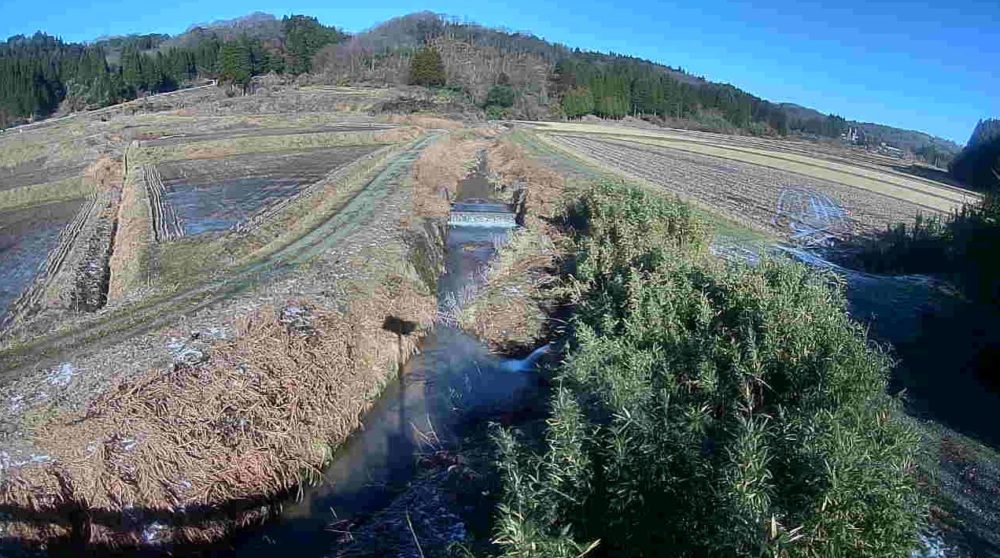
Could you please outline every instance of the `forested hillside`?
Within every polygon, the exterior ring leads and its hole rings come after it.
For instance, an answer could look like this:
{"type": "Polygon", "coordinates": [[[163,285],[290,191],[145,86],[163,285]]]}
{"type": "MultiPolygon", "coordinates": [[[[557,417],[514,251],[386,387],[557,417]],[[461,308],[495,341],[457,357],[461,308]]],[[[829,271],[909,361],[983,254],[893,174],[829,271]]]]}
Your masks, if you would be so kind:
{"type": "Polygon", "coordinates": [[[271,21],[256,19],[252,25],[240,25],[242,19],[233,24],[217,24],[210,27],[197,27],[174,39],[161,35],[142,35],[104,39],[88,44],[68,43],[40,32],[30,37],[15,36],[0,44],[0,128],[22,121],[48,116],[60,108],[70,111],[99,107],[131,99],[143,94],[170,91],[184,83],[203,78],[215,78],[245,86],[253,75],[270,72],[304,73],[310,71],[312,58],[323,46],[345,39],[346,35],[335,28],[321,25],[315,18],[294,15],[271,21]],[[273,29],[276,24],[278,32],[260,33],[260,29],[273,29]]]}
{"type": "Polygon", "coordinates": [[[207,77],[245,86],[253,75],[270,72],[297,74],[312,72],[333,83],[414,84],[446,87],[478,104],[490,118],[573,118],[589,115],[608,118],[639,117],[659,123],[688,125],[707,130],[772,135],[801,134],[815,137],[838,138],[851,128],[862,130],[861,142],[877,145],[883,142],[920,155],[929,162],[945,165],[959,148],[954,143],[917,132],[853,121],[791,104],[769,102],[728,84],[714,83],[675,68],[620,54],[581,51],[521,33],[514,33],[448,19],[428,11],[392,19],[365,32],[350,37],[336,28],[323,26],[315,18],[292,16],[279,19],[259,12],[236,20],[196,26],[176,37],[155,34],[103,39],[89,45],[69,44],[41,33],[31,37],[16,36],[0,44],[0,126],[49,115],[61,106],[68,111],[102,106],[151,92],[168,91],[193,80],[207,77]],[[441,61],[442,75],[429,76],[412,68],[417,52],[441,61]]]}
{"type": "Polygon", "coordinates": [[[716,131],[782,135],[793,133],[836,139],[850,128],[861,129],[864,143],[877,145],[883,142],[919,154],[933,156],[933,162],[945,162],[960,148],[954,143],[919,132],[857,122],[791,104],[769,102],[728,84],[714,83],[675,68],[624,55],[588,52],[551,43],[530,35],[509,32],[451,20],[427,11],[393,19],[321,51],[314,62],[315,69],[333,81],[349,83],[400,84],[410,83],[410,65],[413,55],[427,45],[437,51],[443,60],[447,86],[466,93],[492,116],[510,116],[522,118],[573,118],[590,114],[615,119],[630,115],[667,123],[680,118],[695,126],[716,131]]]}

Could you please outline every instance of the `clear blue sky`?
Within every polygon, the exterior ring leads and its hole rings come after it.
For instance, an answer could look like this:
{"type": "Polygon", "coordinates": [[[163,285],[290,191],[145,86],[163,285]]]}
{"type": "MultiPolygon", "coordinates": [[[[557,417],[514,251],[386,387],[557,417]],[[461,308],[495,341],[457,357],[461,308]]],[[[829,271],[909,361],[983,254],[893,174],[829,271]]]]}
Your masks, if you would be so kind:
{"type": "Polygon", "coordinates": [[[191,23],[233,18],[256,10],[276,14],[303,13],[350,31],[360,31],[391,17],[425,9],[493,26],[531,32],[546,39],[585,49],[626,53],[677,66],[715,81],[725,81],[769,100],[792,102],[855,119],[926,131],[964,144],[979,117],[1000,117],[1000,6],[996,0],[937,0],[932,3],[844,0],[837,2],[715,2],[711,0],[603,3],[586,0],[496,0],[480,3],[434,0],[418,5],[405,2],[372,0],[338,6],[316,0],[179,0],[175,2],[137,2],[133,0],[0,0],[0,37],[41,30],[76,42],[101,36],[141,32],[182,33],[191,23]]]}

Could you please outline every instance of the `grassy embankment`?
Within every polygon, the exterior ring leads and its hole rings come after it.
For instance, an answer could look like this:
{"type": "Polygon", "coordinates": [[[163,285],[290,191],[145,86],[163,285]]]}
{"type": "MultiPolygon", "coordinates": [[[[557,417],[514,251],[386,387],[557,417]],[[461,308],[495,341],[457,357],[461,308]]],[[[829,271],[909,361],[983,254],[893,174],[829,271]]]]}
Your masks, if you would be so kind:
{"type": "Polygon", "coordinates": [[[577,556],[589,550],[596,555],[656,555],[666,547],[680,555],[902,555],[914,546],[924,510],[916,478],[917,433],[900,418],[900,405],[885,393],[890,361],[867,341],[863,328],[847,318],[843,296],[801,265],[769,261],[754,267],[727,264],[707,254],[708,231],[689,208],[627,185],[605,182],[586,190],[571,210],[576,262],[564,288],[572,294],[574,313],[566,362],[557,371],[543,450],[529,449],[510,431],[500,434],[505,495],[498,517],[497,538],[507,556],[577,556]]]}
{"type": "MultiPolygon", "coordinates": [[[[378,246],[350,257],[345,266],[357,273],[337,282],[338,294],[332,299],[290,300],[283,307],[258,309],[235,320],[233,335],[170,370],[153,370],[107,390],[84,411],[60,412],[34,429],[34,444],[52,460],[11,471],[0,490],[0,502],[25,513],[4,525],[6,535],[40,542],[85,533],[94,544],[148,544],[148,530],[135,516],[158,518],[157,541],[203,541],[217,538],[233,528],[259,520],[274,511],[267,503],[314,474],[331,457],[332,449],[348,436],[399,364],[414,348],[417,340],[384,330],[387,316],[428,327],[435,313],[434,289],[418,270],[428,262],[412,262],[416,240],[435,245],[422,223],[405,215],[392,215],[409,223],[395,236],[380,239],[378,246]],[[100,440],[101,451],[92,452],[91,440],[100,440]]],[[[408,164],[373,167],[381,172],[370,182],[360,170],[357,184],[340,182],[338,186],[398,194],[407,179],[408,164]]],[[[324,212],[338,211],[343,204],[314,200],[324,212]]],[[[314,249],[313,243],[293,244],[295,256],[314,249]]],[[[338,226],[324,231],[324,238],[351,226],[338,226]]],[[[348,210],[365,202],[355,195],[348,210]]],[[[325,192],[344,202],[337,189],[325,192]]],[[[358,212],[354,220],[369,218],[358,212]]]]}
{"type": "Polygon", "coordinates": [[[93,185],[81,177],[75,177],[49,183],[37,184],[0,191],[0,211],[14,210],[28,207],[84,198],[96,191],[93,185]]]}

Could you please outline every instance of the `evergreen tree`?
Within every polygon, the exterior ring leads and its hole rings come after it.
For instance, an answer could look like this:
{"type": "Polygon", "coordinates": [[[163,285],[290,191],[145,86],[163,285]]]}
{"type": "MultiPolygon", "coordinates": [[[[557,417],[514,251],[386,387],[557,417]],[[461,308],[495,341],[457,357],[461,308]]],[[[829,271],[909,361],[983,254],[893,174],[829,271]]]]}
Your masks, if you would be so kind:
{"type": "Polygon", "coordinates": [[[570,118],[576,118],[593,113],[595,104],[593,95],[589,88],[585,87],[575,87],[565,93],[561,102],[561,106],[566,116],[570,118]]]}
{"type": "Polygon", "coordinates": [[[245,40],[229,41],[222,46],[219,57],[219,76],[220,80],[242,88],[245,92],[253,73],[253,62],[250,50],[245,40]]]}
{"type": "Polygon", "coordinates": [[[410,75],[409,83],[413,85],[434,86],[443,86],[446,82],[446,76],[443,62],[439,52],[432,47],[428,46],[416,52],[411,60],[410,75]]]}
{"type": "Polygon", "coordinates": [[[283,18],[282,25],[284,36],[285,49],[289,59],[287,67],[290,72],[294,74],[310,72],[312,58],[320,49],[329,44],[343,41],[348,36],[336,28],[323,26],[316,18],[299,15],[293,15],[283,18]]]}

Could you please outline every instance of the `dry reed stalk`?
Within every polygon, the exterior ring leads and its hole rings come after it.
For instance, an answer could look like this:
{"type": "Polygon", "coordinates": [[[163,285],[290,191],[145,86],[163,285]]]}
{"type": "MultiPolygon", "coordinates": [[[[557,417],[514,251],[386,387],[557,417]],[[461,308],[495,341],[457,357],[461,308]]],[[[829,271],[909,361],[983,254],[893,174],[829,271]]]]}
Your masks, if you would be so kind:
{"type": "Polygon", "coordinates": [[[452,135],[448,135],[426,148],[414,164],[413,178],[415,212],[420,216],[440,218],[447,216],[450,210],[449,198],[453,198],[458,184],[468,173],[470,164],[474,162],[477,153],[489,145],[486,141],[476,138],[463,138],[452,135]]]}
{"type": "Polygon", "coordinates": [[[424,133],[419,127],[408,126],[408,127],[395,128],[380,132],[374,135],[374,143],[402,143],[412,141],[424,133]]]}
{"type": "Polygon", "coordinates": [[[189,160],[200,159],[207,159],[222,158],[228,156],[234,155],[239,153],[236,149],[231,147],[209,146],[196,146],[184,148],[184,155],[183,159],[189,160]]]}
{"type": "Polygon", "coordinates": [[[103,190],[112,189],[120,187],[123,177],[123,171],[122,162],[109,156],[105,155],[99,158],[85,169],[84,175],[87,180],[96,187],[103,190]]]}

